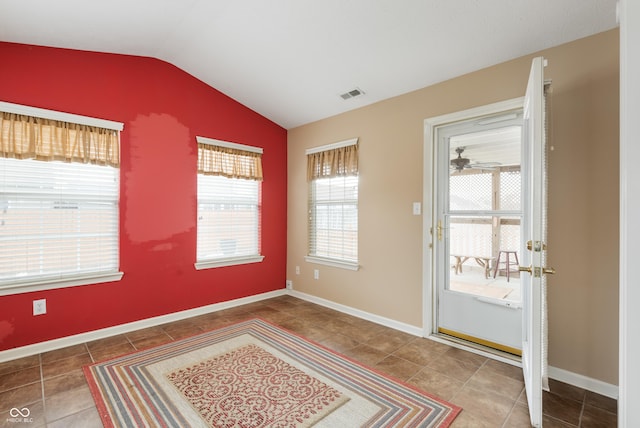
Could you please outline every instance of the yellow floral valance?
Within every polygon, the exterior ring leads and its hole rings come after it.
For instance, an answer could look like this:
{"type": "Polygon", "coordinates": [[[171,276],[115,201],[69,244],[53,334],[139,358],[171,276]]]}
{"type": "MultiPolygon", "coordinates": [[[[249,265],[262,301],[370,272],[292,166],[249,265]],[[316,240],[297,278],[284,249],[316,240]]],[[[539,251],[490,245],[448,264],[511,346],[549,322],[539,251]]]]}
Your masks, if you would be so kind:
{"type": "Polygon", "coordinates": [[[32,159],[47,161],[60,160],[58,161],[89,163],[119,167],[120,161],[119,132],[116,130],[25,115],[5,112],[0,112],[0,156],[7,158],[32,159]]]}
{"type": "Polygon", "coordinates": [[[214,175],[223,176],[229,178],[237,178],[261,181],[263,178],[262,161],[262,153],[251,151],[204,143],[198,143],[198,173],[206,175],[214,175]]]}

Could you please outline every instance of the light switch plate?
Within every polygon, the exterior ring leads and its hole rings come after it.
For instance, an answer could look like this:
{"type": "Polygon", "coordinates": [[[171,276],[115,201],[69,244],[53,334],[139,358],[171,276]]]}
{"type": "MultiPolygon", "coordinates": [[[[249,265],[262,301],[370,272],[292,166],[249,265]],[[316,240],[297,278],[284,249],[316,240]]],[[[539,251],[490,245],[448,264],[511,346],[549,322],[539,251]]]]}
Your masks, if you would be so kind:
{"type": "Polygon", "coordinates": [[[421,203],[419,202],[413,202],[413,215],[421,215],[421,203]]]}

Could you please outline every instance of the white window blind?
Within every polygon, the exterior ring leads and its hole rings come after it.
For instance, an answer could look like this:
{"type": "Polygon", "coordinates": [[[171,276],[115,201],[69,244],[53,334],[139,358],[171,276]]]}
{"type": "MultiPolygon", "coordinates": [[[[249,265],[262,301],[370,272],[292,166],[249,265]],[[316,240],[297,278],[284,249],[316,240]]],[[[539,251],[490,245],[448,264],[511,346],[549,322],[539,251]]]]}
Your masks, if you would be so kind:
{"type": "Polygon", "coordinates": [[[258,256],[260,251],[260,181],[231,178],[198,174],[198,218],[197,257],[198,261],[244,257],[258,256]]]}
{"type": "Polygon", "coordinates": [[[198,146],[198,209],[197,254],[196,269],[262,261],[260,240],[261,234],[261,213],[262,149],[256,147],[205,138],[197,136],[198,146]]]}
{"type": "Polygon", "coordinates": [[[358,263],[358,177],[351,175],[328,178],[315,179],[310,182],[309,201],[309,256],[334,260],[341,262],[358,263]]]}
{"type": "Polygon", "coordinates": [[[17,284],[64,280],[118,272],[119,265],[118,236],[119,225],[118,201],[119,193],[119,169],[114,167],[80,163],[48,162],[29,159],[0,158],[0,287],[17,284]]]}

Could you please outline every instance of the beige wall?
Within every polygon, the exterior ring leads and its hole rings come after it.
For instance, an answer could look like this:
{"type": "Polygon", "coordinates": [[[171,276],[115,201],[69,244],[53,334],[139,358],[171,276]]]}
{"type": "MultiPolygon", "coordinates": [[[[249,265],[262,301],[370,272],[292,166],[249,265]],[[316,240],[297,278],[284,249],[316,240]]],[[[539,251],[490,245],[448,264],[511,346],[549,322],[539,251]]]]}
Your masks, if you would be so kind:
{"type": "MultiPolygon", "coordinates": [[[[507,62],[407,94],[290,130],[288,136],[288,243],[287,278],[293,281],[295,290],[415,326],[422,326],[423,313],[422,300],[422,217],[412,215],[412,202],[423,199],[423,128],[425,119],[524,95],[531,59],[537,54],[507,62]],[[304,262],[307,251],[307,194],[305,149],[347,139],[360,137],[359,254],[361,269],[355,272],[304,262]],[[313,269],[320,269],[320,280],[313,280],[313,269]],[[295,273],[295,266],[300,266],[300,276],[295,273]]],[[[614,30],[541,52],[550,62],[544,73],[554,82],[550,103],[551,123],[549,144],[555,146],[549,157],[549,260],[559,273],[549,279],[549,364],[555,367],[617,385],[618,349],[618,107],[619,80],[618,31],[614,30]]]]}

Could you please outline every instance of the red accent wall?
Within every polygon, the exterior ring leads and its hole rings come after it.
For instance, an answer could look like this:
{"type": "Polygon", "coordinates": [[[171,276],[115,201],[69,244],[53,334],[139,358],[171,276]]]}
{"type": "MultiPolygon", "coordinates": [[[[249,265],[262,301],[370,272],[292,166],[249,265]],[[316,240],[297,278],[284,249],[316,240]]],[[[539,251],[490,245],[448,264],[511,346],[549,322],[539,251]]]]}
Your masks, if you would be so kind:
{"type": "Polygon", "coordinates": [[[0,42],[0,100],[20,104],[123,122],[125,127],[121,135],[120,263],[124,276],[122,281],[0,297],[0,350],[8,349],[283,288],[285,283],[286,247],[286,130],[174,66],[162,61],[150,58],[42,47],[0,42]],[[194,265],[196,254],[196,135],[262,147],[264,178],[262,186],[262,253],[266,259],[261,263],[196,271],[194,265]],[[47,315],[32,316],[32,300],[47,298],[47,315]]]}

